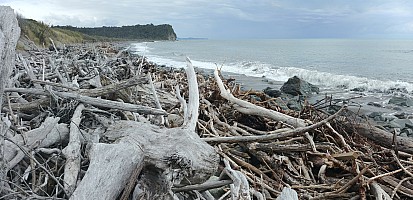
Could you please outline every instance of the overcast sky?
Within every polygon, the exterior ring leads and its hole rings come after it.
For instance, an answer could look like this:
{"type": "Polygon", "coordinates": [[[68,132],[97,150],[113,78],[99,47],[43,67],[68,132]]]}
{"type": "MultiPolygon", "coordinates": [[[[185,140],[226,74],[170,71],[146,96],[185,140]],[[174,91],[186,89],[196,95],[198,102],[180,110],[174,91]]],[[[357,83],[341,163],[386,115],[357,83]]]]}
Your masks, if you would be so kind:
{"type": "Polygon", "coordinates": [[[413,1],[391,0],[111,0],[0,0],[0,5],[9,5],[25,17],[43,21],[51,25],[68,25],[84,27],[131,25],[140,24],[171,24],[179,37],[202,37],[219,39],[236,38],[406,38],[413,39],[413,1]]]}

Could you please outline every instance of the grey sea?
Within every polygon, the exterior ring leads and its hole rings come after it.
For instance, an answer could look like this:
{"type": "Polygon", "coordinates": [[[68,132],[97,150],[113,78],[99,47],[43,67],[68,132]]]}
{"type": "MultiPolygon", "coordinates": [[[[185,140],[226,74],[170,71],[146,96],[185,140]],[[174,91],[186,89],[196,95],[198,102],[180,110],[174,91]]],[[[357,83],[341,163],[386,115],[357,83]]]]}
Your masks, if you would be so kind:
{"type": "MultiPolygon", "coordinates": [[[[261,40],[187,40],[160,42],[135,43],[131,45],[132,51],[145,56],[151,61],[161,65],[180,68],[186,66],[184,58],[189,57],[197,68],[214,69],[221,66],[223,71],[255,77],[262,77],[275,82],[285,82],[289,77],[296,76],[320,87],[323,94],[332,94],[339,98],[351,98],[357,95],[364,97],[360,104],[366,104],[370,102],[376,102],[385,106],[392,95],[411,96],[413,89],[413,40],[358,40],[336,39],[289,39],[285,40],[273,39],[265,39],[261,40]]],[[[410,109],[403,108],[404,112],[410,109]]]]}

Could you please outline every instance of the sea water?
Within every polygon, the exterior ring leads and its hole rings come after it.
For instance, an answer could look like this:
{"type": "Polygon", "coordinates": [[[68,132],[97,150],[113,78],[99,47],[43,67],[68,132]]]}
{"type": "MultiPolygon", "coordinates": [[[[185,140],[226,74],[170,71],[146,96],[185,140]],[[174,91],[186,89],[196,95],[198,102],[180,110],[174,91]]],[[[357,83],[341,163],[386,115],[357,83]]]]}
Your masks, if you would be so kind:
{"type": "Polygon", "coordinates": [[[364,91],[368,95],[375,97],[372,101],[387,101],[390,93],[396,92],[403,95],[411,95],[413,90],[413,40],[361,40],[339,39],[265,39],[261,40],[188,40],[157,42],[135,43],[131,45],[131,49],[138,54],[146,56],[149,60],[161,65],[181,68],[186,66],[185,58],[189,57],[195,66],[200,68],[213,69],[220,67],[224,71],[258,77],[264,77],[276,81],[284,81],[293,76],[297,76],[329,92],[350,95],[355,93],[351,90],[364,91]]]}

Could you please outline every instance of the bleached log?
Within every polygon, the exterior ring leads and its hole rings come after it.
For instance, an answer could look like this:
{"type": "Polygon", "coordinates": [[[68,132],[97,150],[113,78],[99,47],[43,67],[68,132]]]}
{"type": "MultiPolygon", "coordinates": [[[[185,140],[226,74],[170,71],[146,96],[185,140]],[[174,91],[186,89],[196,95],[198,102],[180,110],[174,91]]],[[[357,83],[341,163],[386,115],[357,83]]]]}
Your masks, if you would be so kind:
{"type": "Polygon", "coordinates": [[[374,182],[370,183],[371,190],[370,190],[373,195],[376,198],[374,199],[381,200],[391,200],[390,195],[387,194],[380,186],[377,182],[373,181],[374,182]]]}
{"type": "Polygon", "coordinates": [[[225,87],[219,75],[218,69],[217,68],[214,72],[214,76],[216,80],[221,93],[221,96],[226,99],[232,103],[236,104],[238,106],[234,106],[238,111],[243,113],[246,114],[253,115],[257,115],[269,118],[274,120],[283,122],[290,125],[294,127],[305,127],[307,124],[305,120],[297,118],[295,118],[285,114],[271,110],[269,110],[259,106],[257,106],[249,102],[239,99],[238,99],[231,94],[225,87]]]}
{"type": "Polygon", "coordinates": [[[288,187],[284,187],[281,193],[277,198],[276,200],[298,200],[298,196],[296,191],[295,190],[288,187]]]}
{"type": "MultiPolygon", "coordinates": [[[[355,131],[359,134],[365,137],[374,142],[374,143],[385,147],[391,149],[393,144],[393,134],[387,131],[378,128],[368,124],[360,123],[362,124],[346,124],[346,128],[350,131],[355,131]]],[[[396,140],[397,146],[398,151],[400,151],[408,153],[413,154],[413,139],[409,137],[403,137],[397,136],[396,140]]]]}
{"type": "Polygon", "coordinates": [[[83,104],[79,104],[75,110],[71,120],[70,127],[69,144],[63,149],[63,153],[66,157],[66,161],[64,171],[64,181],[66,191],[70,196],[76,187],[77,180],[80,169],[81,155],[81,143],[80,139],[81,137],[80,124],[81,120],[82,112],[85,107],[83,104]]]}
{"type": "Polygon", "coordinates": [[[186,115],[189,119],[184,119],[184,122],[183,127],[188,129],[192,131],[195,131],[198,119],[199,97],[199,93],[197,79],[196,72],[195,74],[194,68],[189,58],[186,58],[187,64],[186,72],[187,76],[189,91],[189,96],[187,108],[188,114],[186,115]]]}
{"type": "Polygon", "coordinates": [[[15,15],[13,9],[7,6],[0,6],[0,64],[1,62],[0,69],[0,109],[2,106],[4,89],[9,83],[11,72],[14,66],[15,54],[15,50],[20,34],[20,29],[15,15]]]}
{"type": "MultiPolygon", "coordinates": [[[[66,124],[56,124],[61,118],[48,117],[43,123],[40,127],[27,132],[28,133],[22,133],[25,135],[23,136],[19,134],[10,139],[16,143],[27,148],[28,149],[32,149],[36,147],[48,147],[51,145],[66,139],[68,136],[69,131],[66,124]]],[[[8,163],[8,169],[12,168],[19,162],[24,158],[24,154],[20,148],[8,141],[5,141],[5,159],[8,163]]]]}
{"type": "Polygon", "coordinates": [[[143,151],[136,145],[125,140],[117,144],[106,144],[100,143],[94,144],[90,152],[90,160],[91,160],[88,171],[74,192],[70,199],[76,200],[79,199],[85,199],[108,200],[117,198],[124,187],[128,179],[132,174],[133,170],[138,166],[143,164],[143,151]]]}
{"type": "MultiPolygon", "coordinates": [[[[213,147],[202,141],[194,131],[195,127],[191,122],[182,127],[168,129],[145,123],[133,121],[119,121],[108,127],[106,132],[101,135],[114,144],[93,144],[90,156],[91,163],[84,177],[72,195],[71,199],[116,199],[124,187],[133,171],[139,166],[143,166],[139,181],[134,191],[134,196],[143,196],[147,199],[170,199],[172,185],[184,182],[193,184],[202,183],[217,171],[218,163],[218,156],[213,147]]],[[[190,101],[192,112],[188,109],[192,116],[197,116],[199,101],[192,97],[194,101],[190,101]]],[[[188,73],[194,73],[187,76],[197,79],[193,70],[188,70],[188,73]]],[[[197,91],[197,85],[196,81],[189,81],[192,85],[197,91]]],[[[190,96],[195,95],[190,92],[190,96]]]]}
{"type": "MultiPolygon", "coordinates": [[[[20,33],[20,29],[14,11],[10,7],[6,6],[0,6],[0,113],[1,115],[1,111],[4,93],[4,88],[10,84],[10,77],[12,70],[14,66],[15,54],[15,50],[20,33]]],[[[3,126],[3,122],[0,115],[0,165],[0,195],[4,187],[4,182],[7,171],[7,163],[3,156],[5,153],[5,145],[4,137],[7,130],[3,129],[7,126],[3,126]]]]}
{"type": "MultiPolygon", "coordinates": [[[[53,91],[53,94],[62,98],[73,99],[86,104],[90,104],[95,106],[123,110],[144,114],[163,115],[168,114],[164,110],[152,108],[150,107],[126,103],[102,99],[95,98],[87,96],[81,95],[78,93],[63,92],[53,91]]],[[[29,93],[39,95],[51,96],[51,94],[42,90],[31,89],[19,88],[7,88],[7,91],[19,92],[24,93],[29,93]]]]}

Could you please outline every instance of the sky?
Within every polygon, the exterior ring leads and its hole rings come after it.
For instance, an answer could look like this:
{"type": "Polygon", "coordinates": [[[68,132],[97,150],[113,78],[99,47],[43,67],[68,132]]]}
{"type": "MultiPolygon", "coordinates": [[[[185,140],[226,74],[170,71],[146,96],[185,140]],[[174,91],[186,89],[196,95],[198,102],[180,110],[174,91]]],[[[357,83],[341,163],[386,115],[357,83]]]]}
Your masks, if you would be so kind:
{"type": "Polygon", "coordinates": [[[84,27],[115,26],[145,24],[171,24],[179,37],[198,37],[215,39],[294,38],[392,38],[413,39],[413,1],[404,0],[0,0],[0,5],[9,5],[24,17],[42,21],[50,25],[68,25],[84,27]]]}

